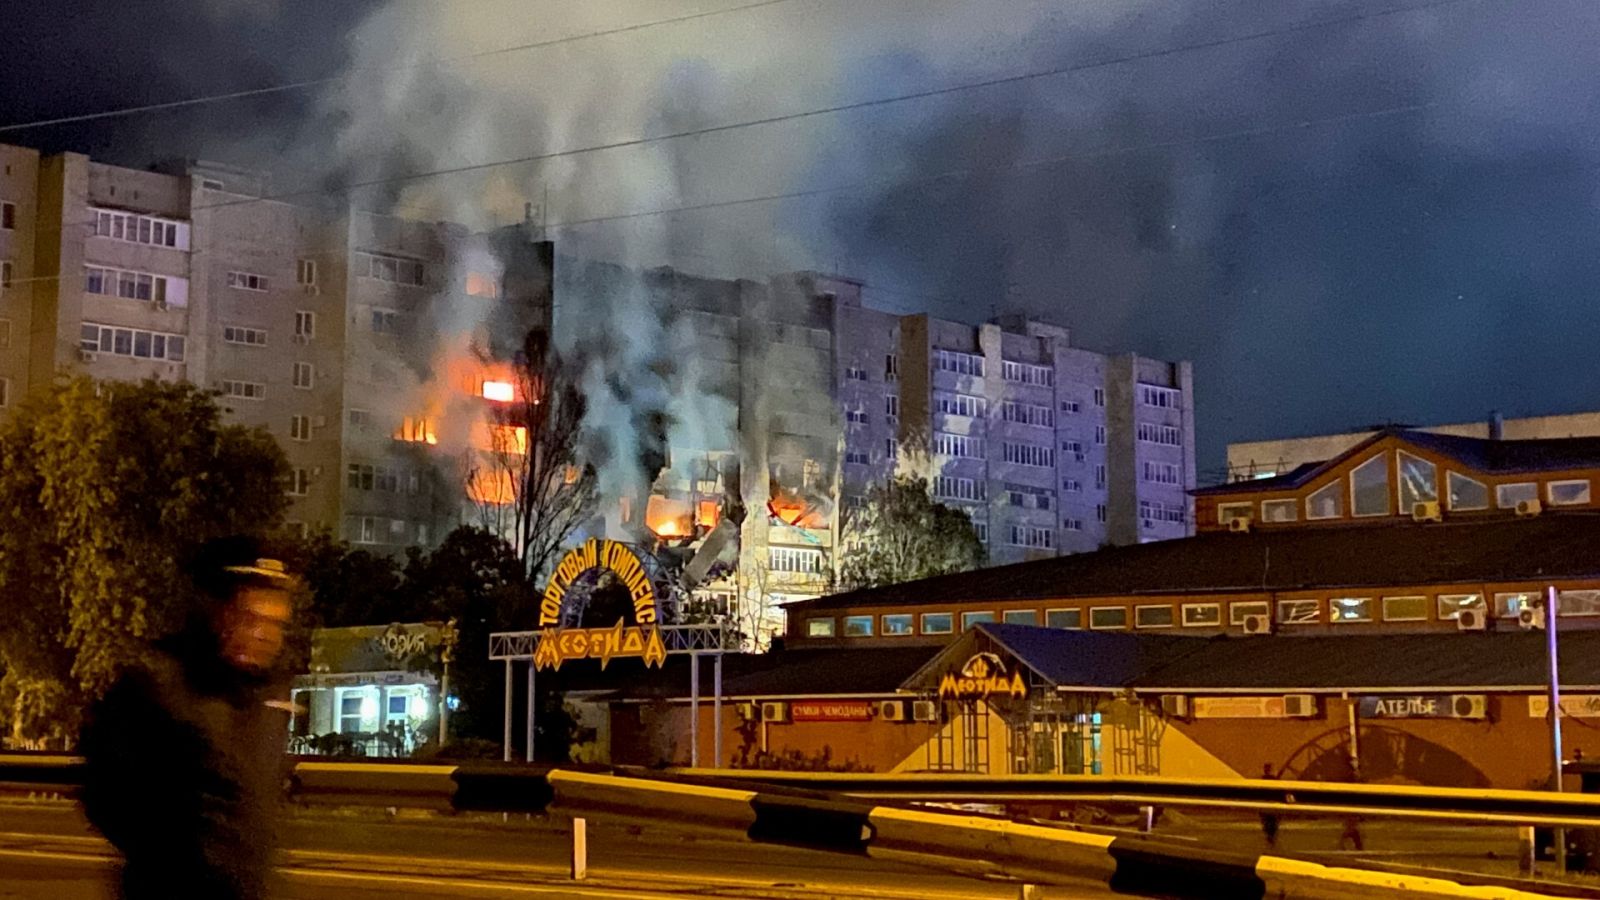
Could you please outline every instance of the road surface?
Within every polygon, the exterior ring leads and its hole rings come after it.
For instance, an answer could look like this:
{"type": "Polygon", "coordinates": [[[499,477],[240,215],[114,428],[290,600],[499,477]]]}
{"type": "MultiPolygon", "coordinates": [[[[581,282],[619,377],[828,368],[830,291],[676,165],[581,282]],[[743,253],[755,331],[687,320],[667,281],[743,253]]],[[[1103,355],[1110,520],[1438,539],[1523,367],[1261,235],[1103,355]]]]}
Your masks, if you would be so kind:
{"type": "MultiPolygon", "coordinates": [[[[377,810],[342,813],[299,813],[288,821],[284,843],[289,850],[280,897],[310,900],[408,897],[441,898],[626,897],[630,898],[751,897],[804,900],[822,897],[951,900],[958,898],[1017,898],[1020,885],[1003,877],[979,878],[922,866],[781,847],[695,839],[676,833],[589,824],[590,878],[580,886],[569,880],[570,836],[563,823],[524,817],[388,816],[377,810]]],[[[110,849],[93,834],[74,805],[0,803],[0,900],[101,900],[112,896],[107,886],[115,866],[110,849]]],[[[1043,896],[1054,898],[1096,898],[1116,896],[1099,887],[1056,887],[1043,896]]]]}

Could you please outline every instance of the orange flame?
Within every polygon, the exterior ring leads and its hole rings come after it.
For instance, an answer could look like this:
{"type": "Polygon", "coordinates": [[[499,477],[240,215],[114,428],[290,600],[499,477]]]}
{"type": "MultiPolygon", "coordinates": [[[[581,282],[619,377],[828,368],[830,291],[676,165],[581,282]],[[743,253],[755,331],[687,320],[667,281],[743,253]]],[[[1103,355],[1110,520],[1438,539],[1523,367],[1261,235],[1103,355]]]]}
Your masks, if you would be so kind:
{"type": "Polygon", "coordinates": [[[395,440],[436,445],[438,441],[432,419],[422,416],[406,416],[393,436],[395,440]]]}
{"type": "Polygon", "coordinates": [[[502,470],[487,471],[483,470],[475,470],[469,480],[467,492],[470,499],[478,503],[493,505],[504,505],[512,503],[515,499],[512,480],[509,472],[502,470]]]}
{"type": "Polygon", "coordinates": [[[508,381],[485,380],[482,385],[481,396],[486,399],[498,402],[512,402],[515,398],[515,390],[513,384],[508,381]]]}

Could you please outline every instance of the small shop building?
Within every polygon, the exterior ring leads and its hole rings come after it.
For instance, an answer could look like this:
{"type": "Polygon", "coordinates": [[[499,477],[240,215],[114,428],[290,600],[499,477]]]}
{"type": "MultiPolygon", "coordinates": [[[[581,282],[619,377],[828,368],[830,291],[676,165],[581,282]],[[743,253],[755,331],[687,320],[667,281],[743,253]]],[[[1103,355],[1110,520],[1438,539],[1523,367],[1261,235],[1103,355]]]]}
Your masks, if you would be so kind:
{"type": "Polygon", "coordinates": [[[316,629],[313,633],[309,671],[292,679],[291,696],[295,711],[290,723],[290,749],[291,753],[381,756],[410,756],[438,736],[439,679],[437,675],[444,626],[438,622],[316,629]]]}

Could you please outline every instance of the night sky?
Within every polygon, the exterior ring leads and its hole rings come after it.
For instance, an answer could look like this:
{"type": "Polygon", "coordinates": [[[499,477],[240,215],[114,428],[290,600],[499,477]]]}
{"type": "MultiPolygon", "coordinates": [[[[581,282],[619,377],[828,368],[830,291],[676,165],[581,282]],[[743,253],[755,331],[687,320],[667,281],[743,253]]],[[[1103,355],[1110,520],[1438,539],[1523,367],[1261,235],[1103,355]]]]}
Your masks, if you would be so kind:
{"type": "Polygon", "coordinates": [[[0,46],[0,125],[322,78],[328,84],[183,109],[0,133],[0,140],[138,166],[167,157],[202,157],[273,170],[274,191],[292,193],[777,116],[1070,66],[1079,71],[632,147],[362,189],[356,202],[481,224],[510,221],[535,201],[569,251],[727,276],[816,267],[865,279],[874,305],[976,321],[1009,307],[1073,326],[1078,344],[1196,362],[1201,477],[1216,477],[1227,442],[1351,428],[1384,421],[1429,422],[1600,409],[1600,368],[1592,359],[1600,321],[1600,5],[1586,0],[1345,0],[1341,2],[946,0],[798,0],[461,62],[445,58],[735,7],[754,0],[599,0],[579,5],[547,0],[221,0],[118,4],[8,0],[0,46]],[[667,215],[616,217],[754,198],[772,199],[667,215]]]}

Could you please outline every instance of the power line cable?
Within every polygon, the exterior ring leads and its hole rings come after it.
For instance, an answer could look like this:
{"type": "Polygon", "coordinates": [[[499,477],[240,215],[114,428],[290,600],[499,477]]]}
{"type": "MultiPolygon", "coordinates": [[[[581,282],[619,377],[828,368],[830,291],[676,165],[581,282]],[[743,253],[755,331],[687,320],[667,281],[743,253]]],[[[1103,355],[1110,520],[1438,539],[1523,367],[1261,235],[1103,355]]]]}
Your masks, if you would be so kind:
{"type": "Polygon", "coordinates": [[[179,109],[233,100],[245,99],[323,86],[344,80],[352,72],[393,72],[432,67],[436,68],[524,51],[540,49],[575,42],[642,31],[647,29],[742,12],[788,3],[794,0],[762,0],[738,6],[633,24],[615,28],[498,48],[452,57],[393,66],[360,66],[334,77],[305,80],[242,90],[32,121],[0,125],[0,133],[123,117],[146,113],[179,109]]]}

